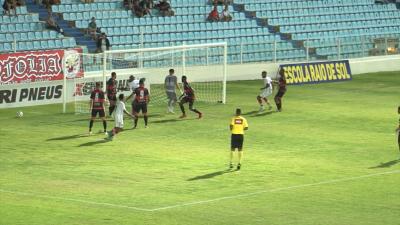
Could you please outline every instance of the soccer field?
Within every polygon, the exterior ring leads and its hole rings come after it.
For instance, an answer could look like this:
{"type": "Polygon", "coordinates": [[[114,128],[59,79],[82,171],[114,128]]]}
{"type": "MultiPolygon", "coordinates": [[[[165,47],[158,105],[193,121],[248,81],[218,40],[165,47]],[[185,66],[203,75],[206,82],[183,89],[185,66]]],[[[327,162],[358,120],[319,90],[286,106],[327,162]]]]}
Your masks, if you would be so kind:
{"type": "MultiPolygon", "coordinates": [[[[145,129],[141,117],[137,130],[130,129],[132,122],[126,118],[125,125],[127,129],[111,141],[106,141],[102,132],[92,136],[87,136],[89,121],[86,115],[62,114],[60,105],[21,108],[25,115],[21,118],[14,117],[18,109],[0,109],[0,224],[10,225],[15,224],[123,224],[146,225],[285,225],[291,224],[302,225],[320,224],[327,225],[400,225],[400,160],[395,131],[398,121],[397,107],[400,103],[400,73],[394,72],[354,76],[352,81],[312,85],[290,86],[283,100],[283,112],[265,112],[259,116],[256,98],[262,81],[241,81],[228,83],[227,104],[195,104],[205,115],[200,121],[190,110],[186,119],[177,119],[179,115],[165,115],[165,106],[150,106],[149,128],[145,129]],[[245,135],[243,164],[240,171],[228,170],[230,136],[229,123],[236,107],[240,107],[249,123],[249,129],[245,135]]],[[[102,131],[102,123],[98,121],[93,126],[94,131],[102,131]]],[[[113,121],[109,121],[108,127],[113,127],[113,121]]]]}

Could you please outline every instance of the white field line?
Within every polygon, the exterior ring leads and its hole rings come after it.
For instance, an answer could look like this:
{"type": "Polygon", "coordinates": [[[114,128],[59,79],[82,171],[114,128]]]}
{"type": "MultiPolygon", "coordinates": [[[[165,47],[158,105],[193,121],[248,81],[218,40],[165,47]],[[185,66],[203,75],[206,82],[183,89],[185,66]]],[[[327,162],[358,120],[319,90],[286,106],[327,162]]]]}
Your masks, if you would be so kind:
{"type": "Polygon", "coordinates": [[[121,208],[139,211],[152,212],[164,210],[181,207],[197,205],[205,204],[215,202],[232,199],[242,198],[249,197],[266,193],[270,193],[282,191],[293,190],[309,187],[324,185],[329,184],[342,183],[344,182],[358,180],[366,178],[379,176],[384,175],[400,173],[400,170],[395,170],[386,172],[370,174],[348,178],[336,179],[314,183],[305,184],[292,186],[273,189],[267,190],[262,190],[250,193],[228,196],[206,200],[192,202],[173,205],[161,207],[150,209],[131,206],[116,204],[84,200],[80,199],[59,197],[39,194],[26,192],[15,191],[11,191],[3,189],[0,189],[0,192],[18,195],[22,195],[34,197],[39,198],[51,199],[89,204],[93,205],[97,205],[115,208],[121,208]]]}

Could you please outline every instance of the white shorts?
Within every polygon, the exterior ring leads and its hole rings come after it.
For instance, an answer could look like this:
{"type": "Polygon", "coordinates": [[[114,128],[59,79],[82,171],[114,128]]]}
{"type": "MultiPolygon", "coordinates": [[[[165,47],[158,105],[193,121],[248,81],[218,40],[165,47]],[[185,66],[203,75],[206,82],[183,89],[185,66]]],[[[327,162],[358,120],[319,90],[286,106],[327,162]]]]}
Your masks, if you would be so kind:
{"type": "Polygon", "coordinates": [[[115,118],[115,127],[119,128],[123,128],[124,125],[123,118],[115,118]]]}
{"type": "Polygon", "coordinates": [[[263,89],[263,90],[259,95],[260,97],[265,98],[271,95],[272,95],[272,89],[268,88],[267,89],[263,89]]]}

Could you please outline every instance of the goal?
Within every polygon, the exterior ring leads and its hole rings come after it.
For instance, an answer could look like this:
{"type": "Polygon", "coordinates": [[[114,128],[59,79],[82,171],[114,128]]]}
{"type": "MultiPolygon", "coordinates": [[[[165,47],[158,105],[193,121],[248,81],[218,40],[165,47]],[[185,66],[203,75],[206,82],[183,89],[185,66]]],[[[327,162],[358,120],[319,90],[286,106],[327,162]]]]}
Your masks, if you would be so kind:
{"type": "Polygon", "coordinates": [[[99,54],[82,54],[82,59],[85,73],[84,77],[72,79],[67,81],[67,91],[69,98],[64,102],[74,102],[74,109],[75,113],[89,113],[89,98],[91,90],[94,88],[95,82],[102,82],[103,91],[105,88],[106,81],[110,76],[111,72],[116,72],[118,84],[118,93],[123,92],[126,96],[131,93],[128,87],[127,81],[130,75],[140,78],[146,78],[146,85],[150,92],[152,105],[167,105],[167,100],[163,84],[165,77],[168,73],[169,69],[173,68],[180,84],[181,75],[186,75],[188,79],[195,91],[196,97],[196,101],[210,103],[226,103],[227,59],[227,45],[224,41],[223,43],[193,44],[165,47],[158,47],[131,49],[112,50],[99,54]]]}

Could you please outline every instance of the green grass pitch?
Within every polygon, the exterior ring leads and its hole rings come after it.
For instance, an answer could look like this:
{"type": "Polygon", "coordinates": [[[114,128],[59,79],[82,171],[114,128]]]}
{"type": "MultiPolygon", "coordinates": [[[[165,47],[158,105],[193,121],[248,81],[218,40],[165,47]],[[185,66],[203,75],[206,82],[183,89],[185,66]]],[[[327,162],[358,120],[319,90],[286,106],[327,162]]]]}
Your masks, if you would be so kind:
{"type": "MultiPolygon", "coordinates": [[[[256,97],[262,81],[228,82],[227,105],[196,104],[197,108],[204,113],[204,118],[198,121],[194,113],[188,112],[188,118],[183,120],[176,119],[180,115],[164,115],[165,106],[150,107],[149,129],[144,129],[143,120],[139,120],[139,129],[131,130],[132,121],[125,120],[127,129],[110,142],[104,141],[104,133],[87,137],[88,117],[83,115],[62,114],[60,105],[21,108],[25,117],[16,118],[16,109],[0,109],[0,224],[8,225],[17,224],[41,225],[68,224],[203,225],[286,225],[290,224],[305,225],[319,224],[324,225],[400,225],[400,163],[395,131],[398,121],[397,107],[400,102],[400,73],[393,72],[354,76],[353,81],[313,85],[289,86],[283,105],[283,113],[268,112],[258,116],[255,112],[258,108],[256,97]],[[228,125],[236,107],[241,107],[249,123],[249,129],[245,136],[243,165],[240,171],[227,171],[230,135],[228,125]]],[[[102,130],[102,122],[95,122],[94,131],[102,130]]],[[[108,122],[110,128],[114,122],[108,122]]]]}

